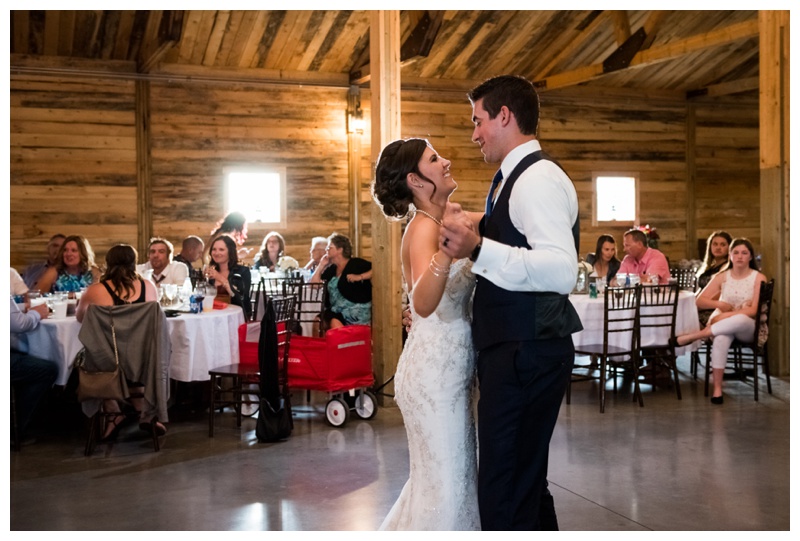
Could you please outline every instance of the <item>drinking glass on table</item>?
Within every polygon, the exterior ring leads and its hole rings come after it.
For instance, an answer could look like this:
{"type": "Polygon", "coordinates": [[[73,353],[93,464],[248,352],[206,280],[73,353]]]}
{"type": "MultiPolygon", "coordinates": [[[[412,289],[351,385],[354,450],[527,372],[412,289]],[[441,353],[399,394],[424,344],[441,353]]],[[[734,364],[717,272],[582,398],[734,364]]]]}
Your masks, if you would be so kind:
{"type": "Polygon", "coordinates": [[[188,303],[192,294],[192,288],[184,286],[179,287],[179,291],[178,295],[182,306],[188,306],[188,303]]]}
{"type": "Polygon", "coordinates": [[[166,300],[165,305],[168,306],[172,306],[175,299],[177,295],[177,286],[174,284],[165,284],[162,286],[164,299],[166,300]]]}
{"type": "Polygon", "coordinates": [[[205,292],[205,297],[203,301],[203,312],[209,312],[213,310],[214,300],[217,294],[217,290],[215,286],[210,283],[206,285],[205,292]]]}
{"type": "Polygon", "coordinates": [[[604,277],[598,277],[595,282],[596,284],[598,296],[604,294],[605,289],[607,284],[606,283],[606,278],[604,277]]]}

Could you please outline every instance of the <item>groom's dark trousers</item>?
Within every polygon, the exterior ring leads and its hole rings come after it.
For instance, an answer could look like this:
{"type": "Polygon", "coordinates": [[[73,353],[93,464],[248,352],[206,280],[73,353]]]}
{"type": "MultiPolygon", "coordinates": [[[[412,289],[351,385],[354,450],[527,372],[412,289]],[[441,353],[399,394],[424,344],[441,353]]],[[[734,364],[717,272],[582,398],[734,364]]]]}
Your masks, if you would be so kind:
{"type": "Polygon", "coordinates": [[[573,339],[569,336],[564,338],[499,343],[479,352],[478,367],[480,398],[478,405],[479,465],[479,501],[482,530],[557,530],[558,526],[553,501],[546,481],[550,441],[567,384],[571,376],[574,359],[573,339]]]}

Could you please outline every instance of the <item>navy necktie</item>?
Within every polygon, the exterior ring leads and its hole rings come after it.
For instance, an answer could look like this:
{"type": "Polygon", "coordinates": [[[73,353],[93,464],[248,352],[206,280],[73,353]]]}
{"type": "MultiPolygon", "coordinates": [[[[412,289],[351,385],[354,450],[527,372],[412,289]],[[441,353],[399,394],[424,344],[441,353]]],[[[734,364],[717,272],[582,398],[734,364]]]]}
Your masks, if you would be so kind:
{"type": "Polygon", "coordinates": [[[501,169],[498,169],[492,180],[492,183],[487,197],[485,209],[485,216],[489,217],[491,214],[493,206],[493,197],[497,187],[503,178],[501,169]]]}

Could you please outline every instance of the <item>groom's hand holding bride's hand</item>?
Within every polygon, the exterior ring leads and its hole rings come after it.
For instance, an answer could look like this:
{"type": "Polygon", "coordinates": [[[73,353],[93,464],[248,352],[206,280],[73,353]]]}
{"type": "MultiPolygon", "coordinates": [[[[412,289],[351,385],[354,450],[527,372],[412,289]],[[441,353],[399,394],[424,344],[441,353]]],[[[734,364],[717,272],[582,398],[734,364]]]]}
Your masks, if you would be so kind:
{"type": "Polygon", "coordinates": [[[462,258],[470,256],[474,248],[480,241],[480,236],[477,232],[471,219],[463,210],[458,203],[447,203],[440,230],[439,249],[445,254],[452,258],[462,258]]]}

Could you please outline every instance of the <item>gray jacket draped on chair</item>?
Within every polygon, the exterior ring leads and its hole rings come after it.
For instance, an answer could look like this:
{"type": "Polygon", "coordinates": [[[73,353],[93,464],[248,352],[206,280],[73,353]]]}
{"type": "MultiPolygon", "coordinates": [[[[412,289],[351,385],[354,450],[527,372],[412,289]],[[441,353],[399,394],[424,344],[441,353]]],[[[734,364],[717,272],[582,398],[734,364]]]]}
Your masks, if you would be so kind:
{"type": "MultiPolygon", "coordinates": [[[[113,371],[115,366],[114,348],[111,327],[112,313],[121,370],[127,381],[144,384],[144,399],[161,421],[168,421],[167,406],[169,395],[169,364],[171,353],[171,346],[165,314],[156,301],[118,306],[101,306],[93,305],[88,308],[79,333],[79,339],[85,348],[85,368],[90,371],[113,371]]],[[[84,414],[91,416],[98,411],[102,400],[86,400],[82,405],[84,414]]]]}

